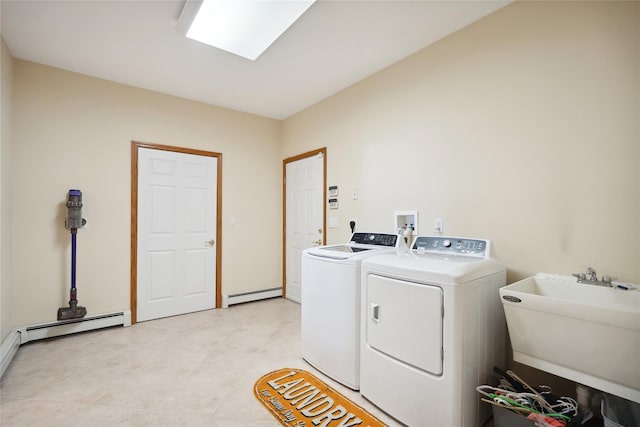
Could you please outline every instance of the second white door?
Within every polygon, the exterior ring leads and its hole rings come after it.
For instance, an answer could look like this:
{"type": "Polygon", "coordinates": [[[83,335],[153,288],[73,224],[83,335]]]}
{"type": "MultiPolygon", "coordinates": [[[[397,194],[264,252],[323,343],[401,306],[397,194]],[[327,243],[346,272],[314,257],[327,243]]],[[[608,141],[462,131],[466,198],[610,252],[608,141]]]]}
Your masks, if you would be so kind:
{"type": "Polygon", "coordinates": [[[286,268],[285,272],[286,294],[287,298],[297,302],[301,302],[301,288],[300,277],[301,255],[303,250],[313,246],[321,245],[324,241],[324,162],[323,153],[290,162],[286,164],[286,258],[285,262],[286,268]]]}
{"type": "Polygon", "coordinates": [[[141,321],[215,308],[216,304],[216,249],[217,157],[138,147],[138,177],[137,320],[141,321]]]}

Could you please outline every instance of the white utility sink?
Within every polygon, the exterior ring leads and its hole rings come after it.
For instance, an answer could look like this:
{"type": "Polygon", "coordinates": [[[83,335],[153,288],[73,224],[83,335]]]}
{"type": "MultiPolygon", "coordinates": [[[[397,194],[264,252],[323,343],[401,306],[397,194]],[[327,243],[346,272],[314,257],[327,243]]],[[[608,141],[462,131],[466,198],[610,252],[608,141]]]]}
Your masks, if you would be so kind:
{"type": "Polygon", "coordinates": [[[618,396],[640,403],[640,293],[637,286],[631,285],[632,290],[626,290],[577,282],[575,277],[540,273],[534,276],[499,289],[513,350],[513,360],[618,396]]]}

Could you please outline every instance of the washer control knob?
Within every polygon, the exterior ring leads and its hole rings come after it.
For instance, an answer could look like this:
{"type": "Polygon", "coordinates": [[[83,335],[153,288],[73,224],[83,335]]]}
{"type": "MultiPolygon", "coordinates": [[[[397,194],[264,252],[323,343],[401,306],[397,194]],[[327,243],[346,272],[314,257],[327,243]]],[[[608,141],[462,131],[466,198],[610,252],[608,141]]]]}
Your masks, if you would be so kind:
{"type": "Polygon", "coordinates": [[[451,241],[449,240],[444,240],[443,242],[443,246],[447,248],[451,247],[451,241]]]}

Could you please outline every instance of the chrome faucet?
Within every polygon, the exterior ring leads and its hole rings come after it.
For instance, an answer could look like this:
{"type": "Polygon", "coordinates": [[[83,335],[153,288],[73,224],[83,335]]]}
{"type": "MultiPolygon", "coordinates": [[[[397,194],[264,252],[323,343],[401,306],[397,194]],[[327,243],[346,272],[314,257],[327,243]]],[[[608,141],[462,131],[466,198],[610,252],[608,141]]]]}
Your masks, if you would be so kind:
{"type": "Polygon", "coordinates": [[[601,280],[598,280],[596,272],[592,267],[588,267],[586,273],[574,273],[573,276],[577,278],[577,282],[580,283],[591,284],[610,287],[612,286],[612,278],[608,276],[604,275],[602,276],[601,280]]]}

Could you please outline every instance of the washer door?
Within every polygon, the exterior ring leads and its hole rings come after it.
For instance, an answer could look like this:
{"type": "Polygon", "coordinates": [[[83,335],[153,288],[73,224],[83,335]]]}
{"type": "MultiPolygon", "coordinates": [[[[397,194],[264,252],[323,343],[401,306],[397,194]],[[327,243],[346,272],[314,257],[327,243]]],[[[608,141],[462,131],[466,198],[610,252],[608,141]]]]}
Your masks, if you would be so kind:
{"type": "Polygon", "coordinates": [[[443,347],[443,292],[440,287],[415,283],[403,280],[393,279],[369,273],[366,280],[366,320],[366,344],[373,349],[401,362],[435,375],[441,375],[443,371],[442,351],[443,347]]]}

